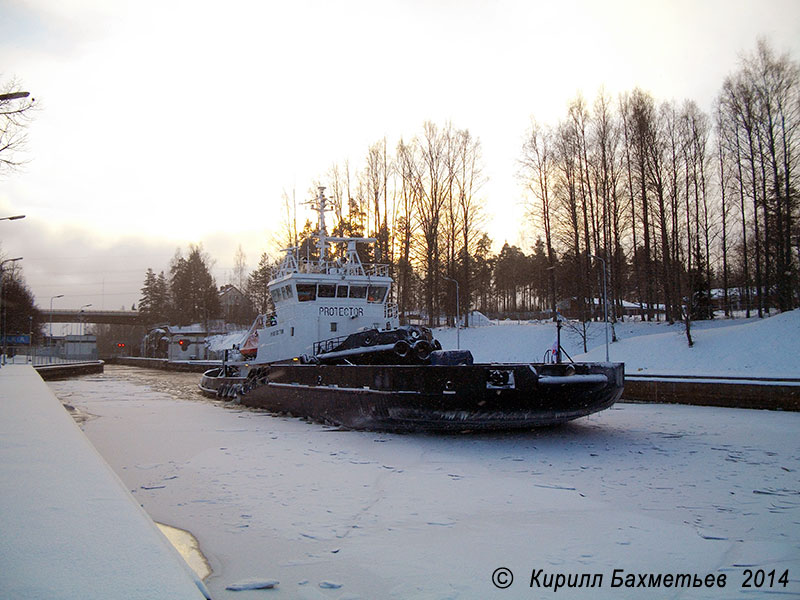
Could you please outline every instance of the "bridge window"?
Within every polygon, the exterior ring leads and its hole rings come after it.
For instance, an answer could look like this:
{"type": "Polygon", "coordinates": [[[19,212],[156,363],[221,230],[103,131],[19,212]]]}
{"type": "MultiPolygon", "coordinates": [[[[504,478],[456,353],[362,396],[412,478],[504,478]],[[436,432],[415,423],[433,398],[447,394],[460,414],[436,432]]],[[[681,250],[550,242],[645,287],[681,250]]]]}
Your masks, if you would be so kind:
{"type": "Polygon", "coordinates": [[[323,284],[318,284],[318,298],[331,298],[335,297],[335,285],[323,284]]]}
{"type": "Polygon", "coordinates": [[[285,294],[287,299],[289,299],[293,298],[293,294],[291,285],[287,285],[283,288],[285,292],[285,294]]]}
{"type": "Polygon", "coordinates": [[[273,302],[277,304],[281,299],[280,289],[275,289],[270,292],[273,302]]]}
{"type": "Polygon", "coordinates": [[[361,299],[366,298],[367,292],[367,286],[358,286],[354,285],[350,286],[349,295],[350,298],[356,298],[361,299]]]}
{"type": "Polygon", "coordinates": [[[387,286],[376,286],[370,285],[367,296],[368,302],[373,303],[382,303],[386,295],[387,290],[387,286]]]}
{"type": "Polygon", "coordinates": [[[296,286],[297,292],[297,297],[299,302],[314,301],[316,298],[316,285],[312,284],[300,284],[299,282],[296,286]]]}
{"type": "Polygon", "coordinates": [[[348,286],[346,285],[337,285],[336,293],[336,297],[339,298],[347,298],[348,296],[348,286]]]}

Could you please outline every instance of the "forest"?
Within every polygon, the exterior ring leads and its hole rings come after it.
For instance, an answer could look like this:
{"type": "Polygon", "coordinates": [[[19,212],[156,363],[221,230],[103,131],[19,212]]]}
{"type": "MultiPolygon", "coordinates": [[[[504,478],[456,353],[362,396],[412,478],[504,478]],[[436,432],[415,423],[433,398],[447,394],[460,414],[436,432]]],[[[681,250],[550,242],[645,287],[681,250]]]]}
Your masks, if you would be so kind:
{"type": "MultiPolygon", "coordinates": [[[[426,122],[419,134],[390,148],[385,138],[368,147],[361,165],[335,164],[309,188],[324,186],[334,208],[334,235],[372,236],[378,239],[374,253],[363,260],[390,264],[401,320],[416,318],[432,326],[455,320],[457,288],[462,319],[470,309],[495,317],[548,318],[556,310],[582,323],[601,317],[604,280],[611,321],[633,315],[672,322],[711,318],[714,312],[750,316],[790,310],[800,305],[798,282],[800,235],[798,228],[798,159],[800,135],[800,66],[786,54],[779,54],[763,39],[722,83],[710,114],[691,101],[660,101],[638,87],[613,99],[601,90],[591,103],[579,95],[569,102],[564,116],[557,124],[541,124],[533,117],[520,150],[516,176],[527,197],[525,229],[536,232],[526,248],[506,244],[495,254],[485,228],[493,203],[484,193],[485,176],[480,139],[466,129],[426,122]]],[[[212,260],[194,245],[186,258],[177,253],[167,275],[148,270],[138,308],[156,320],[190,321],[224,317],[209,270],[212,260]]],[[[247,296],[248,304],[235,317],[244,322],[258,312],[271,310],[266,286],[281,257],[262,254],[257,268],[249,272],[240,247],[230,281],[247,296]]],[[[298,225],[296,202],[285,193],[279,247],[309,247],[313,224],[298,225]]]]}

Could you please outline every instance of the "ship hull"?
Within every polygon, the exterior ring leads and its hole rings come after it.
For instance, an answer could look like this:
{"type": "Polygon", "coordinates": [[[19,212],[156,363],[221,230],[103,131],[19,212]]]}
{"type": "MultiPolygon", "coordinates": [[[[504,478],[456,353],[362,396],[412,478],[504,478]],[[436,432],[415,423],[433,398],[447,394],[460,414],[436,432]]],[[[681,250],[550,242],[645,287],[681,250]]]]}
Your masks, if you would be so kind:
{"type": "Polygon", "coordinates": [[[215,368],[205,371],[198,386],[201,393],[208,397],[213,397],[230,400],[235,399],[236,395],[241,389],[242,385],[245,381],[245,377],[223,374],[222,368],[215,368]]]}
{"type": "MultiPolygon", "coordinates": [[[[237,401],[244,405],[277,413],[289,414],[351,429],[402,432],[526,429],[563,423],[610,407],[623,394],[624,366],[616,363],[534,364],[484,364],[449,366],[413,365],[305,365],[294,362],[252,368],[247,378],[224,378],[223,386],[234,386],[237,401]]],[[[201,388],[214,389],[213,377],[204,376],[201,388]]]]}

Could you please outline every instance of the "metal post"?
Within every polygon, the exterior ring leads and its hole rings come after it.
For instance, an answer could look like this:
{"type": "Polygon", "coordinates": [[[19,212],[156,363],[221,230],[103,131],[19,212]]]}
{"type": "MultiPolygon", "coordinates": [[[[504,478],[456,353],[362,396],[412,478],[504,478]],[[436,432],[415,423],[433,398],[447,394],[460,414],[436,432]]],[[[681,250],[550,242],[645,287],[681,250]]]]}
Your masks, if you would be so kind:
{"type": "Polygon", "coordinates": [[[461,350],[460,349],[460,312],[459,289],[459,285],[457,280],[447,277],[443,276],[443,279],[450,281],[455,283],[456,289],[456,319],[457,341],[457,349],[461,350]]]}
{"type": "Polygon", "coordinates": [[[558,365],[561,361],[561,346],[560,342],[561,336],[561,320],[557,310],[557,303],[555,279],[555,272],[556,266],[552,265],[545,269],[550,272],[552,311],[553,320],[555,321],[557,329],[557,336],[556,343],[557,343],[555,360],[558,365]]]}
{"type": "Polygon", "coordinates": [[[610,362],[609,353],[608,319],[607,300],[606,264],[606,261],[602,258],[595,255],[590,255],[594,258],[601,261],[603,266],[603,286],[604,308],[605,334],[606,362],[610,362]]]}
{"type": "MultiPolygon", "coordinates": [[[[52,328],[53,320],[52,314],[53,310],[53,301],[58,298],[62,298],[65,296],[61,293],[60,295],[52,296],[50,300],[50,311],[49,334],[49,344],[52,349],[53,343],[53,332],[52,328]]],[[[48,357],[48,362],[52,362],[52,353],[50,353],[48,357]]]]}
{"type": "MultiPolygon", "coordinates": [[[[12,263],[23,259],[20,257],[15,257],[17,258],[8,259],[0,262],[0,318],[4,313],[4,307],[2,306],[3,290],[3,265],[10,262],[12,263]]],[[[6,364],[7,344],[6,345],[7,340],[6,321],[3,316],[2,323],[2,332],[3,336],[2,341],[2,365],[6,364]]]]}
{"type": "Polygon", "coordinates": [[[94,306],[90,303],[90,304],[83,305],[80,309],[79,314],[80,312],[80,332],[81,338],[84,334],[85,325],[84,318],[84,309],[87,308],[94,306]]]}
{"type": "Polygon", "coordinates": [[[562,328],[560,315],[556,313],[557,337],[556,363],[557,364],[561,364],[561,342],[560,344],[561,336],[561,328],[562,328]]]}

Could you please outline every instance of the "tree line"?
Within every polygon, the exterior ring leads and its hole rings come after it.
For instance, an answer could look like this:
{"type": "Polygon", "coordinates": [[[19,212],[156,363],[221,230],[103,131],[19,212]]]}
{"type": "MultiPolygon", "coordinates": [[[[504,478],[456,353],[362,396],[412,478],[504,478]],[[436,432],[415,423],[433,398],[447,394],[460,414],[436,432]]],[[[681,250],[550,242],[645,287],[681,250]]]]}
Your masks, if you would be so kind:
{"type": "Polygon", "coordinates": [[[584,321],[599,290],[599,270],[606,264],[613,313],[621,314],[623,298],[637,302],[648,320],[661,311],[667,320],[708,318],[712,288],[721,288],[723,310],[730,315],[735,299],[748,317],[753,310],[760,316],[772,308],[784,311],[798,306],[797,268],[798,236],[798,126],[800,122],[800,81],[798,64],[786,55],[777,56],[764,40],[724,82],[711,114],[704,113],[693,101],[660,103],[644,90],[636,89],[615,100],[600,92],[591,108],[581,96],[570,102],[566,118],[552,128],[532,122],[521,156],[520,178],[531,194],[530,213],[543,231],[550,278],[559,273],[568,277],[584,321]]]}
{"type": "MultiPolygon", "coordinates": [[[[527,250],[507,244],[496,254],[484,226],[490,203],[482,190],[486,180],[480,140],[467,129],[425,122],[419,134],[390,148],[385,138],[369,147],[360,165],[335,164],[310,187],[325,186],[334,211],[332,236],[373,236],[378,242],[363,260],[389,264],[395,281],[394,294],[402,319],[420,318],[432,326],[455,317],[456,305],[498,315],[513,313],[547,314],[566,299],[581,323],[596,317],[605,272],[611,320],[623,317],[625,300],[636,305],[645,319],[685,320],[712,317],[712,296],[721,288],[719,305],[727,316],[739,307],[747,315],[798,307],[798,149],[800,118],[800,68],[787,54],[777,55],[763,39],[722,85],[710,115],[691,101],[660,101],[638,88],[614,98],[601,91],[590,105],[581,95],[570,101],[564,119],[552,126],[532,121],[519,154],[518,177],[528,196],[528,228],[538,233],[527,250]]],[[[203,252],[191,247],[188,258],[174,258],[169,275],[147,272],[140,309],[189,321],[220,316],[214,279],[202,272],[203,252]]],[[[234,271],[237,285],[247,296],[249,314],[272,310],[267,286],[280,260],[263,253],[256,269],[247,273],[245,256],[238,248],[234,271]]],[[[285,193],[280,247],[299,247],[302,256],[314,254],[312,223],[298,229],[296,201],[285,193]]]]}

